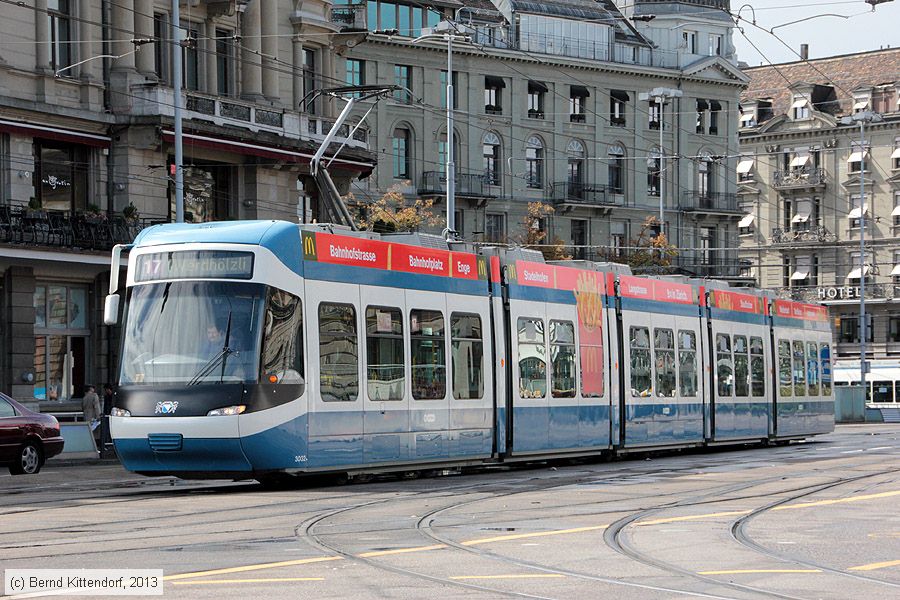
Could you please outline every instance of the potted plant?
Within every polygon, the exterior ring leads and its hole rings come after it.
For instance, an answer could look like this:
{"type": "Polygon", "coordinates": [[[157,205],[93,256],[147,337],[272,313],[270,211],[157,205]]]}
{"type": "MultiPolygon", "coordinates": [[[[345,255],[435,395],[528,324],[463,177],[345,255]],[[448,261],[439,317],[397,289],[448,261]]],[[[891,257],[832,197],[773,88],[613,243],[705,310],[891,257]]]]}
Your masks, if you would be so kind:
{"type": "Polygon", "coordinates": [[[86,222],[94,224],[98,224],[104,222],[107,217],[106,213],[101,210],[100,207],[95,204],[88,204],[86,209],[83,214],[86,222]]]}
{"type": "Polygon", "coordinates": [[[130,203],[122,209],[122,214],[124,219],[126,223],[131,224],[137,223],[140,217],[140,214],[137,208],[132,204],[134,203],[130,203]]]}
{"type": "Polygon", "coordinates": [[[42,206],[42,202],[40,198],[31,197],[28,203],[26,214],[27,217],[32,218],[38,218],[44,216],[44,212],[42,206]]]}

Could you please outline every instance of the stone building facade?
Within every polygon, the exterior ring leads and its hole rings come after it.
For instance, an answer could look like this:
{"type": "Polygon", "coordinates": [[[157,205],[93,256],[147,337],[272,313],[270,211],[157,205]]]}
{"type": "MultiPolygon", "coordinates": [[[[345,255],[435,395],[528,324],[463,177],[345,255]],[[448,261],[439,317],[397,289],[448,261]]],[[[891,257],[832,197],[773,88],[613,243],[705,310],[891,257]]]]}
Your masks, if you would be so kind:
{"type": "Polygon", "coordinates": [[[860,346],[860,276],[865,277],[866,312],[871,316],[867,356],[876,365],[900,365],[900,117],[899,49],[884,50],[746,69],[751,82],[741,102],[740,159],[736,173],[739,195],[746,214],[741,221],[741,254],[748,272],[761,286],[798,300],[822,302],[829,306],[835,332],[836,378],[842,367],[854,370],[858,381],[860,346]],[[842,117],[869,110],[880,114],[882,122],[866,125],[863,143],[858,125],[842,125],[842,117]],[[866,268],[860,269],[860,233],[865,220],[866,268]],[[864,177],[866,202],[860,207],[860,176],[864,177]]]}
{"type": "MultiPolygon", "coordinates": [[[[109,247],[130,240],[142,227],[174,219],[173,186],[174,43],[169,1],[38,0],[32,5],[4,4],[0,11],[0,334],[0,390],[27,401],[58,401],[81,396],[85,385],[113,381],[118,333],[102,325],[102,306],[109,275],[109,247]]],[[[331,101],[304,102],[309,91],[326,86],[324,74],[333,72],[338,26],[332,23],[331,2],[275,0],[198,0],[180,5],[183,68],[185,211],[187,221],[310,218],[317,207],[308,174],[308,161],[333,122],[331,101]]],[[[351,180],[367,176],[375,164],[363,131],[351,139],[337,138],[344,147],[330,168],[339,188],[348,189],[351,180]]]]}
{"type": "Polygon", "coordinates": [[[440,38],[416,39],[443,20],[453,20],[467,40],[453,44],[453,79],[455,100],[456,228],[464,239],[477,242],[521,239],[521,224],[529,202],[543,201],[556,209],[543,223],[549,239],[559,238],[576,258],[620,257],[647,217],[659,214],[660,192],[664,197],[666,230],[672,242],[683,248],[674,266],[675,272],[737,278],[737,224],[740,218],[733,175],[736,164],[738,98],[747,80],[737,68],[731,37],[732,23],[723,12],[710,11],[708,2],[636,2],[628,14],[656,12],[649,22],[627,19],[612,1],[534,2],[470,0],[432,3],[428,11],[413,2],[373,0],[344,8],[353,27],[370,31],[366,40],[340,53],[334,76],[351,84],[399,85],[410,90],[378,104],[370,117],[373,150],[378,153],[378,165],[372,177],[356,183],[353,196],[371,201],[397,185],[407,197],[434,198],[436,211],[445,211],[447,42],[440,38]],[[677,88],[684,95],[664,104],[661,121],[658,107],[640,96],[656,87],[677,88]],[[667,164],[660,178],[660,131],[667,164]]]}

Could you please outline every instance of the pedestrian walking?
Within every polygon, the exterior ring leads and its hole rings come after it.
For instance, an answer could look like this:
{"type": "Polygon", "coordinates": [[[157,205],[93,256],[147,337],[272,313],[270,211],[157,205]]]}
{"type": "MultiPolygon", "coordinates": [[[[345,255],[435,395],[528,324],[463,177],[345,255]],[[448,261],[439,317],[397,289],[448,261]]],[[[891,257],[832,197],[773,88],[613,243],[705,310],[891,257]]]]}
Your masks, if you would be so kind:
{"type": "Polygon", "coordinates": [[[82,408],[85,421],[89,423],[92,432],[96,441],[99,436],[99,430],[100,420],[102,416],[102,408],[100,400],[94,386],[88,386],[82,400],[82,408]]]}
{"type": "Polygon", "coordinates": [[[112,384],[108,383],[104,385],[103,402],[103,415],[109,415],[113,406],[114,398],[114,392],[112,384]]]}

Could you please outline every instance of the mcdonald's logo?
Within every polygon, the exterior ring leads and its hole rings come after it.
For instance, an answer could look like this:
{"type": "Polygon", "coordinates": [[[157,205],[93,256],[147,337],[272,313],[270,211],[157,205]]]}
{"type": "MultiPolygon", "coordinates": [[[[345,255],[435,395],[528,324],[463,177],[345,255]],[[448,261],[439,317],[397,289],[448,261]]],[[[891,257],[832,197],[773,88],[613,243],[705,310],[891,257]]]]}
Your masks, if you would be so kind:
{"type": "Polygon", "coordinates": [[[303,254],[304,260],[317,260],[317,250],[315,233],[311,232],[303,232],[302,234],[303,254]]]}
{"type": "Polygon", "coordinates": [[[487,269],[487,261],[483,258],[478,258],[477,263],[478,279],[482,280],[486,280],[488,278],[487,269]]]}

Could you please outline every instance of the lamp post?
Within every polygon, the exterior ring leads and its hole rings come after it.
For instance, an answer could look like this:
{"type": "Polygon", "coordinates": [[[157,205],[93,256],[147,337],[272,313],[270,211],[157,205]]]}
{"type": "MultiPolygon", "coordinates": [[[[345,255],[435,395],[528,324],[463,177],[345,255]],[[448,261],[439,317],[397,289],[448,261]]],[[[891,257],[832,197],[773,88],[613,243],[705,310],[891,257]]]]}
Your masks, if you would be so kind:
{"type": "Polygon", "coordinates": [[[415,44],[421,41],[438,39],[447,40],[447,67],[446,104],[447,158],[445,167],[446,171],[446,224],[445,235],[449,240],[456,237],[455,216],[455,182],[454,139],[453,73],[452,52],[454,39],[465,42],[469,37],[459,34],[452,23],[448,21],[440,21],[432,32],[414,39],[411,43],[415,44]]]}
{"type": "Polygon", "coordinates": [[[665,156],[663,136],[664,130],[664,104],[667,99],[671,99],[682,97],[683,91],[676,89],[658,87],[653,89],[647,93],[641,93],[638,98],[642,101],[646,101],[655,100],[659,107],[659,130],[660,134],[659,147],[660,157],[659,176],[660,180],[659,199],[659,232],[661,236],[663,232],[664,220],[665,184],[663,176],[665,161],[665,156]]]}
{"type": "Polygon", "coordinates": [[[865,138],[865,124],[883,122],[882,117],[877,113],[870,111],[863,111],[852,115],[843,117],[840,122],[845,125],[853,125],[858,124],[860,129],[860,254],[860,311],[859,320],[860,342],[860,383],[865,398],[866,390],[866,375],[868,368],[868,364],[866,360],[866,345],[868,330],[865,309],[865,288],[866,270],[865,239],[866,217],[865,175],[866,161],[865,138]]]}

